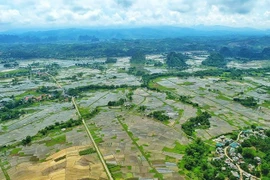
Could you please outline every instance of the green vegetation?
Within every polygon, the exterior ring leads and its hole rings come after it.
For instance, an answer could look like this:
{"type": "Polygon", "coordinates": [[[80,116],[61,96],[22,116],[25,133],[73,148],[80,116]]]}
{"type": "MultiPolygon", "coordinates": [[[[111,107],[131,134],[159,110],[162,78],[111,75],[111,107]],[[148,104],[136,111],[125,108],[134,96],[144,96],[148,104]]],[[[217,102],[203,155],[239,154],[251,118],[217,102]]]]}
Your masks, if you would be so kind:
{"type": "Polygon", "coordinates": [[[29,69],[20,68],[22,69],[13,70],[5,72],[0,72],[0,78],[10,78],[15,77],[28,76],[30,72],[29,69]]]}
{"type": "Polygon", "coordinates": [[[175,143],[175,147],[171,149],[167,147],[165,147],[164,146],[163,151],[168,152],[170,152],[180,154],[185,154],[185,151],[187,147],[186,145],[183,145],[176,141],[175,143]]]}
{"type": "Polygon", "coordinates": [[[117,101],[110,101],[108,102],[108,106],[120,106],[124,104],[126,100],[122,98],[121,98],[117,101]]]}
{"type": "Polygon", "coordinates": [[[139,112],[143,112],[148,108],[144,105],[140,106],[139,106],[138,110],[139,112]]]}
{"type": "Polygon", "coordinates": [[[222,55],[218,53],[214,53],[210,54],[206,60],[201,63],[204,65],[218,67],[222,67],[226,66],[227,62],[226,61],[222,55]]]}
{"type": "Polygon", "coordinates": [[[107,57],[107,58],[105,62],[106,64],[115,63],[118,61],[116,60],[118,59],[114,58],[107,57]]]}
{"type": "Polygon", "coordinates": [[[82,86],[75,88],[70,88],[67,90],[67,94],[69,94],[71,96],[76,96],[83,92],[92,90],[96,91],[101,90],[106,90],[119,89],[131,87],[132,88],[137,86],[118,85],[120,86],[110,85],[89,85],[87,86],[82,86]]]}
{"type": "Polygon", "coordinates": [[[152,117],[160,121],[167,121],[171,118],[163,113],[165,113],[165,111],[156,111],[152,112],[147,116],[152,117]]]}
{"type": "Polygon", "coordinates": [[[22,148],[14,148],[10,153],[10,155],[17,155],[19,152],[20,150],[21,152],[22,148]]]}
{"type": "Polygon", "coordinates": [[[186,147],[185,151],[185,155],[183,158],[184,163],[184,167],[189,170],[195,169],[199,167],[200,169],[202,165],[207,162],[207,156],[209,152],[209,147],[200,139],[196,139],[195,141],[186,147]]]}
{"type": "Polygon", "coordinates": [[[126,96],[129,101],[132,101],[134,99],[132,97],[134,94],[131,90],[126,96]]]}
{"type": "Polygon", "coordinates": [[[135,52],[134,54],[133,52],[131,59],[130,58],[130,63],[137,64],[145,64],[146,60],[145,54],[141,52],[135,52]]]}
{"type": "Polygon", "coordinates": [[[244,106],[249,107],[256,107],[257,105],[257,101],[253,98],[255,97],[247,97],[243,99],[237,98],[233,98],[234,101],[238,102],[244,106]]]}
{"type": "Polygon", "coordinates": [[[6,168],[5,169],[4,164],[1,160],[0,158],[0,167],[4,175],[6,180],[11,180],[6,168]]]}
{"type": "Polygon", "coordinates": [[[121,170],[121,166],[120,165],[108,164],[107,165],[107,166],[112,175],[114,179],[116,179],[121,178],[119,179],[123,178],[122,175],[123,175],[120,170],[121,170]]]}
{"type": "Polygon", "coordinates": [[[179,168],[188,170],[187,175],[188,176],[192,177],[192,179],[209,179],[224,180],[227,174],[231,173],[229,172],[221,172],[220,169],[222,167],[215,167],[213,164],[209,163],[208,159],[210,152],[210,147],[204,143],[201,139],[196,139],[190,144],[189,144],[185,150],[185,154],[182,161],[179,162],[178,165],[179,168]]]}
{"type": "Polygon", "coordinates": [[[169,99],[170,99],[182,102],[183,103],[191,105],[194,107],[198,107],[199,106],[198,104],[193,102],[189,99],[191,99],[191,97],[182,95],[178,95],[169,91],[165,91],[166,95],[166,98],[169,99]]]}
{"type": "Polygon", "coordinates": [[[32,137],[31,136],[27,136],[26,138],[21,141],[22,145],[25,145],[23,146],[30,144],[32,140],[32,137]]]}
{"type": "Polygon", "coordinates": [[[50,138],[52,139],[46,142],[46,146],[49,146],[47,147],[52,146],[53,146],[57,144],[64,144],[66,141],[66,135],[61,135],[56,137],[50,138]]]}
{"type": "Polygon", "coordinates": [[[211,118],[211,115],[207,112],[203,112],[201,113],[196,117],[191,118],[186,122],[182,125],[182,128],[185,133],[190,136],[192,136],[194,131],[195,131],[195,129],[199,128],[206,129],[204,128],[209,128],[210,126],[209,118],[211,118]]]}
{"type": "Polygon", "coordinates": [[[196,83],[192,82],[189,82],[187,81],[182,84],[180,85],[191,86],[189,85],[194,85],[196,83]]]}
{"type": "Polygon", "coordinates": [[[90,113],[90,109],[82,107],[79,108],[82,118],[83,117],[85,119],[91,119],[92,118],[100,112],[100,111],[99,107],[97,107],[92,111],[90,113]]]}
{"type": "Polygon", "coordinates": [[[168,67],[173,68],[183,68],[187,66],[186,62],[185,62],[187,58],[187,57],[180,53],[179,53],[172,52],[167,55],[166,63],[168,67]]]}
{"type": "Polygon", "coordinates": [[[96,152],[93,148],[89,148],[81,151],[79,151],[79,155],[81,156],[95,153],[96,152]]]}
{"type": "Polygon", "coordinates": [[[71,119],[65,122],[57,122],[53,125],[50,125],[46,127],[45,128],[40,130],[37,135],[33,136],[36,137],[42,137],[47,135],[52,132],[57,131],[59,131],[64,128],[69,128],[77,126],[82,124],[82,121],[80,120],[75,120],[71,119]]]}
{"type": "Polygon", "coordinates": [[[244,169],[244,170],[259,177],[260,177],[261,174],[264,180],[265,179],[270,178],[270,150],[269,152],[270,146],[270,130],[266,130],[265,133],[268,136],[264,138],[260,136],[251,136],[242,143],[241,144],[242,147],[239,148],[238,151],[241,152],[244,158],[246,163],[240,166],[244,169]],[[255,168],[251,171],[247,166],[247,164],[251,164],[255,166],[255,168]],[[256,159],[259,157],[260,160],[256,159]],[[260,163],[262,164],[260,166],[259,162],[260,163]]]}

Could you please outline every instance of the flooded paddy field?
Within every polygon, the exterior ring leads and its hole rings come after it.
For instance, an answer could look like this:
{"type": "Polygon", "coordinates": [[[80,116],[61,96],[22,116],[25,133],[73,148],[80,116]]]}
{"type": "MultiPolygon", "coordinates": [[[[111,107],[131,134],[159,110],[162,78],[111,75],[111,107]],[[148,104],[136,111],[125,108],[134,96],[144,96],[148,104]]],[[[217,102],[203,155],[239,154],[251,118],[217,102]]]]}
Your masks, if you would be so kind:
{"type": "MultiPolygon", "coordinates": [[[[84,179],[108,179],[104,168],[93,145],[88,136],[87,128],[91,134],[101,153],[104,160],[114,179],[153,179],[161,177],[165,179],[183,179],[184,175],[178,164],[184,156],[184,150],[193,139],[198,137],[204,140],[210,140],[220,135],[231,133],[241,128],[255,124],[270,127],[269,87],[270,79],[269,73],[262,76],[246,76],[241,79],[232,79],[221,76],[183,77],[169,76],[152,79],[147,86],[143,84],[143,77],[128,72],[130,68],[135,66],[130,63],[130,57],[120,57],[115,64],[105,64],[106,58],[94,59],[88,58],[71,60],[39,59],[20,61],[20,67],[13,69],[6,69],[0,66],[0,73],[15,71],[34,63],[40,63],[38,67],[28,73],[12,77],[8,75],[1,79],[0,86],[0,108],[4,108],[6,104],[11,102],[10,113],[18,112],[20,116],[1,121],[0,128],[0,146],[4,147],[0,154],[6,171],[12,179],[29,179],[37,177],[47,178],[63,178],[70,179],[77,177],[84,179]],[[182,128],[183,124],[196,117],[203,112],[207,112],[211,115],[209,128],[197,128],[192,136],[187,135],[182,128]],[[254,107],[248,107],[236,101],[235,98],[244,98],[253,97],[258,105],[254,107]],[[74,89],[89,85],[106,86],[106,88],[88,89],[81,90],[75,95],[69,95],[69,89],[74,89]],[[37,70],[51,63],[58,63],[57,69],[42,71],[37,70]],[[78,63],[100,64],[102,68],[93,66],[81,67],[78,63]],[[71,100],[75,98],[79,110],[84,116],[80,116],[71,100]],[[22,144],[28,136],[34,138],[27,144],[22,144]],[[155,112],[167,120],[155,117],[155,112]],[[75,122],[82,122],[82,117],[85,121],[85,126],[75,122]],[[49,129],[56,125],[57,129],[49,129]],[[120,85],[125,85],[125,87],[115,87],[120,85]]],[[[153,64],[145,64],[142,69],[149,75],[157,73],[166,74],[174,71],[163,66],[155,67],[153,63],[158,62],[165,63],[165,55],[149,55],[145,58],[153,64]]],[[[201,65],[208,55],[199,55],[191,53],[187,63],[190,67],[184,72],[195,72],[207,68],[201,65]]],[[[242,65],[232,63],[227,66],[238,67],[242,65]]],[[[264,66],[264,61],[259,61],[257,67],[264,66]]],[[[0,179],[3,179],[4,175],[0,170],[0,179]]],[[[247,68],[255,64],[250,63],[247,68]]]]}

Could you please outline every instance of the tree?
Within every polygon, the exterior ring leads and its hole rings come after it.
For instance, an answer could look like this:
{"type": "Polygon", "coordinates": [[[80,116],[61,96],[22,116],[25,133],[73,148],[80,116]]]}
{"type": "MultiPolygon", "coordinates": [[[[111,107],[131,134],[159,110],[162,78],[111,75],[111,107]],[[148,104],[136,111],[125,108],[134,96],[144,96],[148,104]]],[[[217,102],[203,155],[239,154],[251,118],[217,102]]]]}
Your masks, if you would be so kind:
{"type": "Polygon", "coordinates": [[[144,112],[146,110],[146,106],[144,105],[140,106],[139,107],[139,111],[144,112]]]}
{"type": "Polygon", "coordinates": [[[243,148],[243,153],[242,154],[244,158],[253,159],[254,158],[256,153],[254,149],[247,148],[243,148]]]}
{"type": "Polygon", "coordinates": [[[262,174],[266,176],[266,174],[267,176],[270,171],[270,165],[266,163],[263,163],[261,166],[261,170],[262,174]]]}
{"type": "Polygon", "coordinates": [[[22,144],[24,145],[28,145],[32,140],[32,137],[31,136],[27,136],[26,138],[22,140],[22,144]]]}

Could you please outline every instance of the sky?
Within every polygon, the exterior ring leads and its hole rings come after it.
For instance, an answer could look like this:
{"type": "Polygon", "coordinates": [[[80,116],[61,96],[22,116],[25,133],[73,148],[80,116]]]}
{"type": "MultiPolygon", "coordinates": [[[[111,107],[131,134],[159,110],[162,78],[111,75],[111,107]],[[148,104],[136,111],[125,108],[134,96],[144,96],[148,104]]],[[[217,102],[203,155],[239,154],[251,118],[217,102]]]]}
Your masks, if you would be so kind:
{"type": "Polygon", "coordinates": [[[216,25],[236,27],[249,27],[263,29],[270,29],[270,0],[0,0],[0,30],[9,30],[19,28],[38,28],[87,27],[127,27],[150,26],[176,26],[187,27],[201,25],[209,26],[216,25]]]}

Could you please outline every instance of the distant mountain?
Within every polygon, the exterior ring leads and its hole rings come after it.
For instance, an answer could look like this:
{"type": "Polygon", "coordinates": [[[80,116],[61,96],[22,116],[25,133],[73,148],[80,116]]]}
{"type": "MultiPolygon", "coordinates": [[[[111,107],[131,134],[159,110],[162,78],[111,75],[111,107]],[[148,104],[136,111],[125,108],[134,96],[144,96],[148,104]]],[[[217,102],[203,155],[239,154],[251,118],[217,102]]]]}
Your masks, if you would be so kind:
{"type": "Polygon", "coordinates": [[[31,43],[36,43],[43,42],[41,43],[52,42],[72,42],[77,41],[84,42],[94,42],[113,39],[154,39],[173,38],[184,37],[205,36],[209,37],[210,36],[264,36],[270,35],[270,30],[261,30],[249,28],[235,28],[220,26],[196,26],[188,28],[184,27],[177,27],[164,26],[160,27],[152,27],[130,28],[118,28],[104,29],[99,28],[93,29],[78,29],[74,28],[66,29],[49,30],[29,31],[28,32],[22,31],[9,31],[0,33],[0,43],[14,43],[18,42],[31,43]]]}

